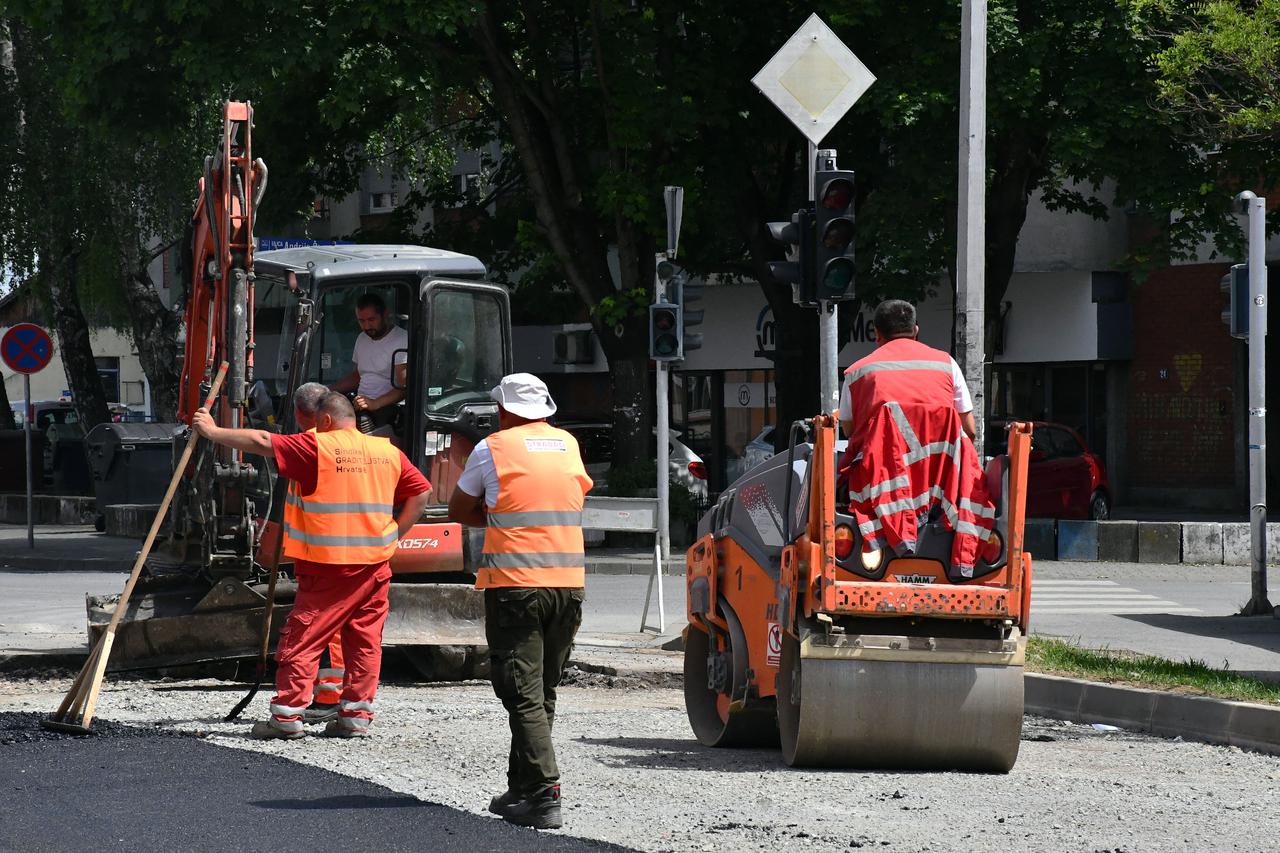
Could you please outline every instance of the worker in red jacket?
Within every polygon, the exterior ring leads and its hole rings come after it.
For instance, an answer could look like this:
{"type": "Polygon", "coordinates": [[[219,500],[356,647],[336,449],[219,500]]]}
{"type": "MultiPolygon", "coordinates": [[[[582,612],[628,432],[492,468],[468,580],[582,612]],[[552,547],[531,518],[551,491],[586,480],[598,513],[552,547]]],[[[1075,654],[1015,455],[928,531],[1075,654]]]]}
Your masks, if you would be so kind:
{"type": "Polygon", "coordinates": [[[203,438],[251,454],[274,456],[279,473],[298,485],[285,506],[288,525],[285,553],[293,558],[298,586],[294,606],[281,633],[277,651],[276,693],[270,704],[271,718],[253,725],[254,737],[294,739],[304,736],[303,715],[312,700],[321,653],[336,630],[341,630],[345,673],[338,717],[328,723],[323,734],[333,737],[364,737],[374,716],[374,700],[380,671],[382,630],[388,613],[389,562],[399,539],[419,518],[430,498],[430,485],[403,453],[387,441],[360,433],[352,404],[341,393],[327,393],[316,410],[315,431],[286,436],[261,430],[221,428],[203,407],[193,416],[192,426],[203,438]]]}
{"type": "Polygon", "coordinates": [[[871,570],[880,563],[884,549],[905,557],[915,553],[921,525],[938,518],[954,533],[951,564],[958,577],[972,577],[982,549],[990,534],[995,513],[972,440],[977,431],[972,402],[961,370],[949,353],[919,343],[915,307],[902,300],[887,300],[875,308],[874,321],[877,349],[847,369],[840,399],[839,419],[848,443],[840,468],[842,480],[849,488],[849,509],[858,522],[864,565],[871,570]]]}

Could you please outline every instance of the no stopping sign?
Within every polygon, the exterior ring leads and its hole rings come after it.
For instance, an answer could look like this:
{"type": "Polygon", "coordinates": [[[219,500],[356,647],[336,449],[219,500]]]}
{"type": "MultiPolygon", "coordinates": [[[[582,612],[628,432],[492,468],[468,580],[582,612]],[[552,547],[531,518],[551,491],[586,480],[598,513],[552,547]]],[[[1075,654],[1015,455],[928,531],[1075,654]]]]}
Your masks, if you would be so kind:
{"type": "Polygon", "coordinates": [[[41,327],[30,323],[20,323],[10,328],[0,340],[0,357],[6,366],[17,373],[30,374],[38,372],[48,365],[53,355],[53,343],[47,331],[41,327]]]}

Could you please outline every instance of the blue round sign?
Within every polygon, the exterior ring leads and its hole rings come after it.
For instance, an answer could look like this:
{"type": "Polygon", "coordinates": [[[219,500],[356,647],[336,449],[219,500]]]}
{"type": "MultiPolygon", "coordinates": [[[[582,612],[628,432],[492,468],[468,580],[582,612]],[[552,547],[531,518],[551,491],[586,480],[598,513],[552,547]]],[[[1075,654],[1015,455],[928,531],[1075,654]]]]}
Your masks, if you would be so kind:
{"type": "Polygon", "coordinates": [[[30,323],[20,323],[10,328],[0,340],[0,357],[9,368],[19,373],[29,374],[38,372],[49,364],[53,354],[53,344],[48,332],[41,327],[30,323]]]}

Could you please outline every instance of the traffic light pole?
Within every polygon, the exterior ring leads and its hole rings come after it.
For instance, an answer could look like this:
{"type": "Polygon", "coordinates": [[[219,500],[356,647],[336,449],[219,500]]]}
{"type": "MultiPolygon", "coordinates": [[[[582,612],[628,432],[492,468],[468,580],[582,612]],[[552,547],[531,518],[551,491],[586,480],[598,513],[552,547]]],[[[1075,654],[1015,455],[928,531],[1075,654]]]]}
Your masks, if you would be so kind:
{"type": "MultiPolygon", "coordinates": [[[[838,303],[826,300],[819,302],[818,310],[820,349],[820,411],[827,413],[834,411],[838,405],[839,390],[838,339],[838,303]]],[[[808,156],[808,199],[811,205],[816,201],[815,175],[817,170],[818,151],[814,142],[809,141],[807,146],[808,156]]]]}
{"type": "Polygon", "coordinates": [[[1267,295],[1268,286],[1265,252],[1265,200],[1247,191],[1236,196],[1242,212],[1248,213],[1249,312],[1248,327],[1248,429],[1251,541],[1251,598],[1242,611],[1242,615],[1264,615],[1272,612],[1267,590],[1266,483],[1266,451],[1265,350],[1267,295]]]}

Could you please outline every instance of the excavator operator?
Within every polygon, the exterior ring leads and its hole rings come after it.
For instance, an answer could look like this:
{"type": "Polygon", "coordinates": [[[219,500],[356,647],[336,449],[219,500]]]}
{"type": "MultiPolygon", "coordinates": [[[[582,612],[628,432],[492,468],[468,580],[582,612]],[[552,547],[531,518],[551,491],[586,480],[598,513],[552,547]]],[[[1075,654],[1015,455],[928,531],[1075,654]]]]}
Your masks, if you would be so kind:
{"type": "Polygon", "coordinates": [[[355,391],[356,395],[352,401],[363,431],[392,424],[399,404],[404,397],[407,380],[407,353],[409,342],[407,331],[395,325],[381,295],[368,291],[359,297],[356,304],[356,318],[361,330],[353,349],[354,370],[329,386],[332,390],[343,393],[355,391]],[[393,368],[395,372],[395,382],[391,381],[393,368]]]}

